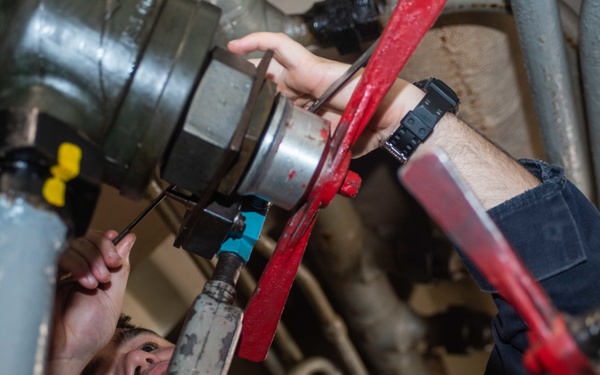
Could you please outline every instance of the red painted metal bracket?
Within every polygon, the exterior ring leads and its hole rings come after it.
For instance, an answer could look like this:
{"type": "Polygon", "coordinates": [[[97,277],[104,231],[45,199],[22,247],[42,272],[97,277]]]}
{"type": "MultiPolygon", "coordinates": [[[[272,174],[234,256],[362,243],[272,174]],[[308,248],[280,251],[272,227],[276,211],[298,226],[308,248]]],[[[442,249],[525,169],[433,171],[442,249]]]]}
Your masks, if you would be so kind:
{"type": "Polygon", "coordinates": [[[350,158],[350,148],[364,129],[401,70],[425,34],[433,24],[443,9],[447,0],[400,0],[388,23],[357,87],[354,92],[330,141],[330,146],[325,162],[305,203],[300,206],[289,220],[273,255],[269,261],[246,308],[240,342],[238,348],[238,356],[253,361],[261,361],[265,359],[299,265],[304,253],[318,210],[328,204],[338,192],[348,195],[355,195],[360,184],[360,178],[348,169],[350,158]]]}

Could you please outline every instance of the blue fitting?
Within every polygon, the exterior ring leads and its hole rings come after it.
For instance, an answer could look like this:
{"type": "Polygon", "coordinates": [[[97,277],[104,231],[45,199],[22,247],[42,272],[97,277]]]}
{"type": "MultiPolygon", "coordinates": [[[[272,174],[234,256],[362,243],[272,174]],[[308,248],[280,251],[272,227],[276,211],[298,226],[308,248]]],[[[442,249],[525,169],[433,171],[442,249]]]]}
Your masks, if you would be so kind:
{"type": "Polygon", "coordinates": [[[239,232],[230,232],[228,233],[217,254],[217,258],[221,252],[229,252],[234,253],[241,257],[245,263],[249,260],[252,250],[261,233],[266,217],[270,203],[254,196],[251,200],[253,203],[243,203],[241,209],[241,213],[245,218],[245,226],[241,236],[239,232]]]}

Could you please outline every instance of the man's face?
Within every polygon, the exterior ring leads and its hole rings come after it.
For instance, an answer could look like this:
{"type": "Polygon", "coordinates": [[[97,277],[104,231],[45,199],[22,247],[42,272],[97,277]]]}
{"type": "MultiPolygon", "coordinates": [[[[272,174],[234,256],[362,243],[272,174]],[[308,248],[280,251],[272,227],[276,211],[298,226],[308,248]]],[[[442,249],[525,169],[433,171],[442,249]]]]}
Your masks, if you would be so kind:
{"type": "Polygon", "coordinates": [[[162,375],[166,374],[167,368],[175,347],[173,344],[151,331],[135,328],[137,329],[117,329],[110,344],[105,347],[90,363],[81,375],[162,375]]]}

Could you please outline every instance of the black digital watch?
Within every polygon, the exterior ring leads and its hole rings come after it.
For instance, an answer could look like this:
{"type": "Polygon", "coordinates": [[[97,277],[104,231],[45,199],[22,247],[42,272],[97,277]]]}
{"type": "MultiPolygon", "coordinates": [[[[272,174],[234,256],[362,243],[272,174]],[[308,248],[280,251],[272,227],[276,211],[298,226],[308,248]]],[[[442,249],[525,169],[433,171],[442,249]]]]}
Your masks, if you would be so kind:
{"type": "Polygon", "coordinates": [[[417,87],[421,88],[426,94],[416,107],[411,111],[401,120],[399,128],[387,139],[382,147],[402,163],[406,163],[410,156],[419,145],[429,137],[435,126],[444,115],[449,112],[456,114],[459,107],[460,101],[457,95],[450,87],[440,80],[435,78],[431,78],[414,83],[417,87]]]}

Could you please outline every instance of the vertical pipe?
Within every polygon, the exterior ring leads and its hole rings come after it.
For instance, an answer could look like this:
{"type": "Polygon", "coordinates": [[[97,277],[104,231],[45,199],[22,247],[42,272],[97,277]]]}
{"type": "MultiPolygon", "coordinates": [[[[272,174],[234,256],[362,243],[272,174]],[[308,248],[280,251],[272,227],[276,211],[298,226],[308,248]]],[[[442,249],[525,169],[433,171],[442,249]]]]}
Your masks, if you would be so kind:
{"type": "MultiPolygon", "coordinates": [[[[596,187],[600,187],[600,33],[600,3],[596,1],[584,0],[581,7],[580,18],[580,30],[579,49],[580,63],[582,76],[584,97],[593,163],[595,175],[596,187]]],[[[600,198],[597,197],[597,202],[600,202],[600,198]]]]}
{"type": "MultiPolygon", "coordinates": [[[[349,337],[347,327],[345,323],[342,319],[335,311],[328,299],[324,291],[319,284],[317,279],[307,267],[300,265],[295,281],[298,286],[300,287],[319,318],[326,336],[335,347],[348,374],[353,375],[366,375],[368,372],[361,358],[349,337]]],[[[269,258],[275,250],[277,244],[272,238],[263,233],[256,244],[256,248],[264,257],[269,258]]]]}
{"type": "Polygon", "coordinates": [[[67,228],[57,214],[32,206],[22,198],[10,199],[0,194],[0,299],[2,306],[0,310],[0,362],[3,374],[43,374],[49,342],[51,313],[55,286],[57,257],[64,248],[67,228]]]}
{"type": "Polygon", "coordinates": [[[407,304],[399,299],[390,281],[375,259],[378,247],[385,246],[375,234],[365,228],[358,213],[350,200],[336,196],[326,209],[321,210],[316,222],[311,242],[317,247],[318,255],[314,257],[315,263],[332,289],[346,315],[348,324],[359,339],[365,353],[378,374],[423,375],[430,373],[416,346],[424,336],[425,327],[420,318],[413,314],[407,304]]]}
{"type": "Polygon", "coordinates": [[[546,154],[549,161],[564,166],[570,179],[590,198],[595,194],[582,115],[578,110],[579,104],[574,99],[574,92],[566,56],[566,50],[557,3],[556,1],[513,0],[511,4],[515,18],[526,70],[533,96],[536,114],[540,125],[546,154]]]}

